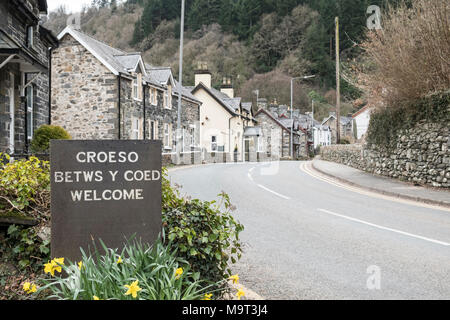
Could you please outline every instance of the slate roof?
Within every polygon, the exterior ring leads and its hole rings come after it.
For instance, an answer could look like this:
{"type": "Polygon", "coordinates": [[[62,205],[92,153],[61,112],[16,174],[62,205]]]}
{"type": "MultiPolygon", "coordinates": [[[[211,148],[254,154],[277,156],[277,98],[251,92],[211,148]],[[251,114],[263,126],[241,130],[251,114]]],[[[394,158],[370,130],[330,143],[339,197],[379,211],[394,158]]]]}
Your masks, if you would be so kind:
{"type": "Polygon", "coordinates": [[[237,115],[236,110],[238,110],[240,105],[241,99],[242,98],[230,98],[229,96],[222,92],[214,88],[210,88],[206,87],[202,82],[192,89],[192,94],[199,89],[202,88],[206,91],[220,104],[230,113],[234,116],[237,115]]]}
{"type": "Polygon", "coordinates": [[[252,102],[244,102],[241,104],[243,109],[247,111],[249,113],[253,112],[252,111],[252,102]]]}
{"type": "MultiPolygon", "coordinates": [[[[119,49],[110,46],[69,26],[62,31],[58,37],[60,40],[65,34],[69,33],[78,41],[83,45],[107,67],[116,75],[121,74],[131,76],[130,70],[135,70],[138,65],[139,61],[142,61],[142,57],[140,53],[128,53],[119,49]]],[[[164,89],[169,79],[174,82],[174,93],[177,93],[177,85],[172,76],[172,72],[170,67],[155,67],[144,63],[143,78],[145,82],[164,89]]],[[[185,97],[200,103],[191,93],[190,90],[183,87],[182,94],[185,97]]]]}

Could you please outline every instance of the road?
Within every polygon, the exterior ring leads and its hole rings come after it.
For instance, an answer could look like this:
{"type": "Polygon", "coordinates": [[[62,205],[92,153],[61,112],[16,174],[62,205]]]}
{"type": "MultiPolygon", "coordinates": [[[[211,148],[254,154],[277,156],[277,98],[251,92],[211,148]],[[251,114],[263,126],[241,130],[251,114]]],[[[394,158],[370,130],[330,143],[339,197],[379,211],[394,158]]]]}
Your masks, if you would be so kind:
{"type": "Polygon", "coordinates": [[[241,260],[233,267],[233,271],[239,274],[243,284],[267,299],[286,300],[315,299],[450,299],[450,210],[403,200],[394,199],[341,185],[314,173],[307,162],[281,162],[269,164],[254,163],[238,164],[220,164],[200,166],[170,172],[171,181],[183,186],[182,192],[203,200],[214,200],[221,191],[227,192],[237,209],[233,215],[246,227],[241,237],[245,244],[245,251],[241,260]]]}

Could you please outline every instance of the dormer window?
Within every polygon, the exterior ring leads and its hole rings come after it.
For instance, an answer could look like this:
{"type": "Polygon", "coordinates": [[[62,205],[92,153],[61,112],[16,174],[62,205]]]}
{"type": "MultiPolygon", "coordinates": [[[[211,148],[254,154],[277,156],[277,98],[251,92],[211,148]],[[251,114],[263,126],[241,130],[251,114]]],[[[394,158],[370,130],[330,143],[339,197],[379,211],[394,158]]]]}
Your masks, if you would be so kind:
{"type": "Polygon", "coordinates": [[[172,107],[172,86],[170,85],[168,85],[168,89],[165,91],[164,96],[164,107],[167,109],[171,109],[172,107]]]}
{"type": "Polygon", "coordinates": [[[26,40],[26,44],[28,48],[33,48],[34,44],[34,28],[33,26],[29,26],[27,27],[26,40]]]}
{"type": "Polygon", "coordinates": [[[132,88],[133,94],[133,98],[136,100],[142,100],[142,80],[142,76],[141,74],[137,74],[135,79],[133,79],[133,90],[132,88]]]}

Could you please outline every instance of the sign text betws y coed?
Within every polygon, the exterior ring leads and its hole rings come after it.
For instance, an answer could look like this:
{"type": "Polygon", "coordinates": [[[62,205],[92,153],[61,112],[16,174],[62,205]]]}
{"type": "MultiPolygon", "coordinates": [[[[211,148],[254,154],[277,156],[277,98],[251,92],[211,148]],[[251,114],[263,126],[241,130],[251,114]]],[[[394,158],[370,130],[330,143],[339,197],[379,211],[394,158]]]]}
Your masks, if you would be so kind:
{"type": "Polygon", "coordinates": [[[51,167],[52,257],[64,257],[73,261],[78,260],[81,256],[80,247],[86,250],[92,246],[92,239],[100,239],[110,248],[122,248],[125,240],[135,235],[144,242],[152,243],[158,236],[161,230],[161,141],[58,141],[51,141],[51,167]]]}

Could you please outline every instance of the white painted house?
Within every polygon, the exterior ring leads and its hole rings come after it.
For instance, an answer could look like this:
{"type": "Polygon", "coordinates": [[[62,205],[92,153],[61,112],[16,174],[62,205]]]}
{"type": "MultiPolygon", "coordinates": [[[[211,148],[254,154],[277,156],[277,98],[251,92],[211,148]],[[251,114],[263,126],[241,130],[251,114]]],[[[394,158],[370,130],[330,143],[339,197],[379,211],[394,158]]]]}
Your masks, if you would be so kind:
{"type": "Polygon", "coordinates": [[[327,126],[319,124],[315,124],[313,128],[313,133],[314,149],[316,149],[321,146],[328,146],[332,144],[332,135],[331,128],[327,126]]]}
{"type": "Polygon", "coordinates": [[[359,140],[367,133],[369,126],[371,115],[373,111],[373,107],[367,105],[354,114],[352,117],[356,125],[356,136],[357,140],[359,140]]]}

